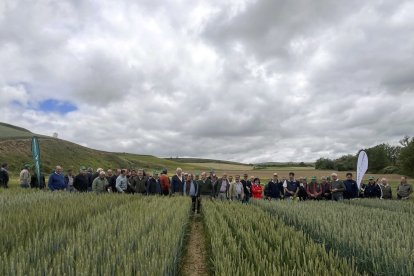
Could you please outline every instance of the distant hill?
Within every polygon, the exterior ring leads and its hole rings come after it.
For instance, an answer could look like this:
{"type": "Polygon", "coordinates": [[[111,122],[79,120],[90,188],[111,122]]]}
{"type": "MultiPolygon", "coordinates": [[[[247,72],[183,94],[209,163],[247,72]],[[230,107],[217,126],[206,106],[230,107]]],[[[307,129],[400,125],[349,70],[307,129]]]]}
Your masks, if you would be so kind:
{"type": "Polygon", "coordinates": [[[171,157],[169,158],[164,158],[167,160],[176,162],[187,163],[202,163],[200,164],[207,163],[228,164],[231,165],[241,165],[245,166],[250,165],[252,164],[246,164],[237,162],[221,160],[210,159],[196,158],[182,158],[178,157],[178,158],[171,157]]]}
{"type": "Polygon", "coordinates": [[[37,135],[26,129],[3,123],[0,123],[0,163],[7,162],[11,172],[19,172],[22,166],[27,163],[32,164],[31,149],[31,137],[35,135],[39,137],[39,142],[41,151],[42,165],[42,171],[46,173],[50,173],[57,164],[62,165],[65,169],[72,168],[76,171],[82,166],[91,167],[96,170],[96,168],[101,167],[105,169],[112,168],[143,168],[151,172],[154,170],[159,170],[166,168],[170,171],[180,167],[188,171],[199,171],[207,168],[202,166],[186,164],[164,159],[149,155],[144,155],[124,153],[116,153],[100,151],[81,146],[77,144],[64,140],[41,135],[37,135]]]}

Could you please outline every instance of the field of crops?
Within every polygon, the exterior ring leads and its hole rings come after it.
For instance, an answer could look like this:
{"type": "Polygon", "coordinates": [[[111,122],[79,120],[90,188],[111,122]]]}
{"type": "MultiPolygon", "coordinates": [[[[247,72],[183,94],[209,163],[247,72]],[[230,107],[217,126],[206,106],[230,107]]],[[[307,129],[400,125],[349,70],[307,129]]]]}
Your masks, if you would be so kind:
{"type": "Polygon", "coordinates": [[[185,233],[188,224],[190,204],[187,198],[164,198],[111,195],[56,193],[12,193],[0,194],[0,241],[1,247],[0,270],[1,275],[150,275],[175,275],[179,267],[185,233]]]}
{"type": "Polygon", "coordinates": [[[10,189],[0,191],[0,275],[182,275],[183,260],[190,258],[188,263],[202,262],[211,275],[414,275],[414,204],[410,202],[371,200],[367,199],[342,202],[320,202],[254,201],[248,205],[232,202],[202,200],[202,215],[196,215],[203,229],[189,232],[190,224],[194,222],[190,211],[191,199],[183,197],[147,197],[131,195],[108,194],[104,195],[10,189]],[[187,252],[198,252],[188,249],[194,239],[188,238],[188,234],[204,240],[196,245],[206,244],[205,256],[193,256],[187,252]]]}

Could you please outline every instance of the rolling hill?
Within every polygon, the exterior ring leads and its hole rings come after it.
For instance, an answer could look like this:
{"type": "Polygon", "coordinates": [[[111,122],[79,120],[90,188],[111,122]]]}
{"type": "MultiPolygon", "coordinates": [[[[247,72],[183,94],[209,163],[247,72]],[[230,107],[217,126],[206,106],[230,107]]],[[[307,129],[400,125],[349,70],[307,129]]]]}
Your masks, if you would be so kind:
{"type": "Polygon", "coordinates": [[[0,163],[7,162],[12,173],[18,172],[24,164],[32,164],[31,149],[31,137],[35,135],[39,137],[39,142],[41,151],[42,165],[42,171],[46,173],[50,173],[57,164],[62,165],[65,169],[72,168],[77,171],[80,166],[91,167],[95,169],[99,167],[106,168],[143,168],[149,171],[155,170],[159,171],[163,168],[167,168],[170,171],[178,167],[188,171],[199,171],[207,168],[203,166],[193,165],[164,159],[149,155],[143,155],[135,154],[106,152],[84,147],[74,143],[60,139],[35,134],[26,129],[4,123],[0,123],[0,163]]]}

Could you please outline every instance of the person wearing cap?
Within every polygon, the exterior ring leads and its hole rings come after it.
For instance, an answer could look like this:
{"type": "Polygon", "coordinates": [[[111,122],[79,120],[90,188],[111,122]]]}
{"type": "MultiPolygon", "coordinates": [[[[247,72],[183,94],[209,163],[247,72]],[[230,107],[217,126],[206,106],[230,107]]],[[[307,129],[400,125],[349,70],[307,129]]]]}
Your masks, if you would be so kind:
{"type": "Polygon", "coordinates": [[[0,171],[0,187],[9,188],[8,185],[9,180],[8,165],[7,163],[3,163],[1,166],[0,171]]]}
{"type": "Polygon", "coordinates": [[[161,191],[163,195],[169,195],[170,193],[170,179],[167,174],[168,173],[167,169],[163,169],[161,173],[160,178],[161,191]]]}
{"type": "Polygon", "coordinates": [[[260,183],[260,179],[256,177],[255,179],[254,177],[254,181],[252,185],[252,192],[253,198],[260,199],[264,198],[263,197],[263,188],[261,184],[260,183]]]}
{"type": "Polygon", "coordinates": [[[294,177],[294,172],[290,172],[289,175],[289,179],[286,179],[283,184],[284,192],[284,198],[288,200],[290,200],[297,197],[299,190],[299,183],[294,177]]]}
{"type": "Polygon", "coordinates": [[[100,170],[99,175],[99,177],[95,178],[92,184],[92,191],[98,193],[103,193],[107,192],[107,187],[109,184],[106,178],[106,174],[104,170],[100,170]]]}
{"type": "Polygon", "coordinates": [[[349,171],[346,175],[346,179],[344,182],[346,189],[344,193],[344,199],[353,199],[358,197],[358,186],[355,180],[352,179],[352,173],[350,172],[349,171]]]}
{"type": "Polygon", "coordinates": [[[267,186],[267,193],[266,195],[269,200],[280,200],[283,194],[283,189],[282,184],[283,183],[278,180],[278,174],[274,172],[273,177],[268,183],[267,186]]]}
{"type": "Polygon", "coordinates": [[[308,197],[308,199],[317,200],[321,199],[322,194],[323,190],[322,185],[317,182],[317,180],[316,176],[312,176],[311,178],[311,182],[307,185],[306,190],[308,197]]]}
{"type": "Polygon", "coordinates": [[[62,167],[60,166],[56,166],[55,170],[49,177],[48,182],[48,186],[51,191],[62,190],[63,190],[67,187],[66,186],[63,174],[62,173],[62,167]]]}
{"type": "Polygon", "coordinates": [[[381,191],[379,185],[377,185],[376,181],[375,181],[373,176],[369,176],[369,181],[365,188],[364,195],[365,198],[380,198],[381,196],[381,191]]]}
{"type": "Polygon", "coordinates": [[[346,188],[344,184],[341,180],[339,180],[337,175],[336,173],[332,173],[331,176],[332,181],[331,182],[331,188],[332,200],[338,201],[342,201],[343,199],[343,193],[346,189],[346,188]]]}
{"type": "Polygon", "coordinates": [[[326,176],[322,176],[321,179],[321,183],[322,191],[321,198],[325,200],[330,200],[332,199],[331,190],[331,184],[327,181],[327,177],[326,176]]]}
{"type": "Polygon", "coordinates": [[[30,169],[30,165],[28,164],[27,163],[21,171],[19,175],[19,179],[20,187],[23,188],[30,188],[30,184],[31,178],[29,170],[30,169]]]}
{"type": "Polygon", "coordinates": [[[386,178],[382,178],[379,185],[381,191],[381,195],[380,199],[392,199],[392,191],[391,187],[388,182],[386,178]]]}
{"type": "Polygon", "coordinates": [[[248,178],[248,174],[244,174],[243,176],[243,180],[241,180],[242,185],[243,183],[244,194],[243,203],[248,203],[252,195],[251,190],[252,183],[248,178]]]}
{"type": "Polygon", "coordinates": [[[88,191],[89,183],[89,179],[86,171],[86,167],[82,166],[81,166],[78,174],[75,176],[73,186],[77,191],[82,192],[86,192],[88,191]]]}
{"type": "Polygon", "coordinates": [[[397,199],[400,200],[402,199],[403,200],[409,199],[410,196],[413,191],[412,187],[409,183],[408,185],[407,179],[404,175],[403,177],[402,175],[400,184],[397,189],[397,199]]]}

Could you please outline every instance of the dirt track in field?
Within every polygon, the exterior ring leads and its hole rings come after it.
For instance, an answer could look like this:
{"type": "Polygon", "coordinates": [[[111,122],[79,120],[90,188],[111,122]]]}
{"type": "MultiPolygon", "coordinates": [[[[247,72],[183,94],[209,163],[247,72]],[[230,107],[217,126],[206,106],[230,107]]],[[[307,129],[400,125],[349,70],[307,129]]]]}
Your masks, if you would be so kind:
{"type": "Polygon", "coordinates": [[[185,256],[184,254],[182,269],[182,275],[190,276],[197,275],[208,275],[207,264],[207,252],[205,244],[204,227],[201,216],[198,214],[191,218],[191,229],[189,235],[187,249],[185,256]]]}

